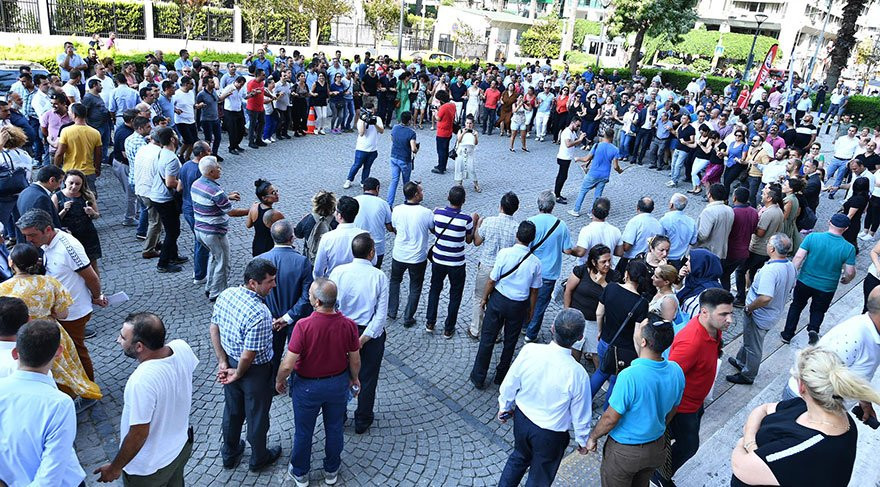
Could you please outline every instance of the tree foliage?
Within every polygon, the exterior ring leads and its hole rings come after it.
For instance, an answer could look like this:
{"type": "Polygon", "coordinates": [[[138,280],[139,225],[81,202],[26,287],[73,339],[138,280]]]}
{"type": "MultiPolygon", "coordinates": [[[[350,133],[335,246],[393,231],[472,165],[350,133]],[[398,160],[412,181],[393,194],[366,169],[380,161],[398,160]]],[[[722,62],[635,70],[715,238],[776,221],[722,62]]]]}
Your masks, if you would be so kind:
{"type": "Polygon", "coordinates": [[[368,0],[363,3],[364,14],[366,23],[373,29],[375,35],[374,39],[374,47],[378,47],[378,41],[398,25],[400,12],[400,3],[390,0],[368,0]]]}
{"type": "Polygon", "coordinates": [[[198,16],[203,13],[203,9],[214,5],[214,0],[173,0],[173,3],[177,6],[180,17],[180,24],[184,40],[184,47],[187,47],[188,42],[191,38],[193,30],[197,21],[198,16]]]}
{"type": "MultiPolygon", "coordinates": [[[[233,38],[233,11],[229,9],[223,9],[211,7],[205,7],[195,13],[188,38],[231,42],[233,38]]],[[[183,38],[185,35],[182,23],[182,18],[179,7],[174,3],[157,3],[152,4],[156,21],[154,25],[154,32],[157,36],[166,37],[178,37],[183,38]]]]}
{"type": "MultiPolygon", "coordinates": [[[[716,31],[708,31],[703,28],[692,30],[681,36],[680,40],[676,43],[665,34],[655,37],[649,37],[644,44],[645,59],[651,59],[657,51],[670,52],[680,57],[698,57],[711,59],[714,55],[714,50],[717,44],[720,33],[716,31]]],[[[745,61],[748,56],[753,38],[752,34],[724,33],[722,39],[722,44],[725,49],[721,58],[732,62],[745,61]]],[[[759,36],[756,43],[755,50],[756,57],[762,57],[777,40],[767,36],[759,36]]],[[[781,52],[777,54],[777,59],[781,59],[781,52]]]]}
{"type": "Polygon", "coordinates": [[[657,36],[664,34],[674,42],[678,41],[681,35],[687,33],[692,29],[697,18],[695,10],[697,0],[613,0],[613,10],[609,19],[610,31],[612,35],[624,35],[635,34],[629,68],[634,71],[640,57],[642,44],[646,35],[657,36]]]}
{"type": "Polygon", "coordinates": [[[139,2],[118,1],[112,2],[97,0],[58,0],[50,17],[52,34],[88,36],[94,33],[106,35],[113,31],[121,38],[144,38],[144,5],[139,2]]]}
{"type": "Polygon", "coordinates": [[[562,34],[561,24],[557,16],[552,15],[542,18],[536,22],[523,34],[519,45],[521,54],[526,57],[555,58],[559,56],[562,34]]]}
{"type": "Polygon", "coordinates": [[[851,53],[856,43],[855,34],[857,26],[857,22],[862,10],[867,2],[867,0],[847,0],[843,10],[842,17],[837,34],[837,38],[830,56],[831,60],[829,70],[826,79],[827,86],[835,86],[842,71],[847,65],[851,53]]]}
{"type": "Polygon", "coordinates": [[[588,35],[593,36],[598,36],[601,32],[601,24],[596,21],[592,21],[584,19],[576,19],[574,27],[572,49],[579,50],[583,47],[584,40],[588,35]]]}
{"type": "Polygon", "coordinates": [[[306,15],[306,18],[317,20],[317,29],[319,33],[329,33],[332,21],[336,18],[349,14],[352,10],[352,6],[345,0],[337,0],[333,1],[323,0],[276,0],[274,1],[290,2],[299,9],[294,9],[306,15]]]}

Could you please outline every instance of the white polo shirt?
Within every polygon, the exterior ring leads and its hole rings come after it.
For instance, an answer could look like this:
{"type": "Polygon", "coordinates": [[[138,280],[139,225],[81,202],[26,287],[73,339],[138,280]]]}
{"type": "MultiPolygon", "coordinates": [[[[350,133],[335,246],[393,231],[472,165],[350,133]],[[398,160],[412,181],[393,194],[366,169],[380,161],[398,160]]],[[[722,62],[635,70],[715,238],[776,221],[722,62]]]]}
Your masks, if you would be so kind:
{"type": "Polygon", "coordinates": [[[396,231],[396,236],[392,253],[393,259],[401,263],[414,264],[424,262],[427,258],[427,249],[431,241],[431,230],[434,225],[434,216],[431,210],[419,204],[404,203],[395,207],[392,216],[392,224],[396,231]]]}
{"type": "Polygon", "coordinates": [[[55,228],[56,235],[48,245],[42,246],[47,274],[57,279],[69,291],[74,303],[69,307],[66,321],[71,321],[79,319],[87,315],[93,311],[92,302],[92,296],[82,276],[77,273],[92,264],[81,243],[71,235],[55,228]]]}

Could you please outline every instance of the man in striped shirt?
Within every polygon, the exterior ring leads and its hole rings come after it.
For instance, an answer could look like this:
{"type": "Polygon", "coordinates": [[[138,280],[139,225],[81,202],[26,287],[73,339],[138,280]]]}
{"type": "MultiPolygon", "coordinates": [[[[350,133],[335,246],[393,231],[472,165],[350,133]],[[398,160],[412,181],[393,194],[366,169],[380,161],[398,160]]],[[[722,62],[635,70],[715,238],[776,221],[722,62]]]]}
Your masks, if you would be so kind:
{"type": "Polygon", "coordinates": [[[202,157],[198,164],[202,176],[192,184],[191,195],[194,217],[194,229],[197,240],[208,249],[209,253],[207,280],[205,286],[205,295],[213,302],[221,292],[227,288],[227,281],[230,249],[227,234],[229,216],[247,216],[248,209],[233,209],[231,201],[240,201],[239,192],[232,192],[228,196],[218,183],[222,171],[220,164],[214,156],[202,157]]]}
{"type": "Polygon", "coordinates": [[[434,209],[434,227],[433,232],[436,237],[435,243],[429,250],[428,257],[432,264],[432,274],[426,314],[426,332],[433,333],[437,319],[439,300],[445,279],[448,275],[450,283],[449,301],[444,329],[444,338],[449,339],[454,335],[457,318],[466,278],[465,257],[465,245],[473,242],[473,221],[479,219],[479,214],[467,215],[461,210],[466,198],[465,190],[460,186],[453,186],[448,193],[449,207],[434,209]]]}

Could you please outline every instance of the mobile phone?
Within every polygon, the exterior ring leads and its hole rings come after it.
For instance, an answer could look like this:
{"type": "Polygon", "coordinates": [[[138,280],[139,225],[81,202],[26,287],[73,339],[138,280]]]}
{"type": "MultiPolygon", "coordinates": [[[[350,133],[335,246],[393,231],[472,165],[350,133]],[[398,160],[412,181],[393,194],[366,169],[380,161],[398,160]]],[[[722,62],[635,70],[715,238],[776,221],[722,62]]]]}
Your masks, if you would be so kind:
{"type": "MultiPolygon", "coordinates": [[[[859,405],[853,406],[852,412],[856,417],[860,422],[864,414],[863,408],[859,405]]],[[[872,417],[864,424],[866,424],[873,429],[877,430],[876,429],[880,428],[880,421],[878,421],[877,417],[872,417]]]]}
{"type": "Polygon", "coordinates": [[[505,421],[511,418],[512,417],[512,413],[510,411],[506,411],[499,415],[499,419],[501,420],[505,420],[505,421]]]}

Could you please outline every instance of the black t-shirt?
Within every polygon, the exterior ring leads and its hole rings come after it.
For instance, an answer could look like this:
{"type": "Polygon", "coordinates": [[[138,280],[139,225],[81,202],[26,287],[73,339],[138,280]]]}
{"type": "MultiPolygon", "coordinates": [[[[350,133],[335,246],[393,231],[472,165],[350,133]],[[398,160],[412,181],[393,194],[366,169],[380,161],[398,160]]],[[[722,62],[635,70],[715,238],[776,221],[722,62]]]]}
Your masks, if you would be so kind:
{"type": "MultiPolygon", "coordinates": [[[[580,280],[578,285],[572,293],[571,303],[571,307],[577,309],[582,312],[586,320],[592,321],[596,321],[596,310],[598,306],[600,298],[605,288],[592,280],[587,264],[581,264],[572,269],[572,273],[580,280]]],[[[606,283],[615,280],[614,270],[611,270],[606,277],[606,283]]]]}
{"type": "Polygon", "coordinates": [[[689,124],[684,127],[680,127],[678,130],[678,139],[679,143],[676,149],[681,150],[689,154],[693,153],[695,149],[684,144],[685,141],[694,136],[694,141],[696,141],[696,130],[689,124]]]}
{"type": "Polygon", "coordinates": [[[648,314],[648,301],[637,294],[632,292],[615,282],[611,282],[604,289],[599,301],[604,304],[605,312],[600,338],[607,343],[623,348],[634,349],[633,339],[634,329],[634,324],[645,319],[648,314]],[[612,339],[623,324],[623,330],[613,344],[612,339]],[[632,308],[636,308],[630,319],[623,323],[632,308]]]}
{"type": "Polygon", "coordinates": [[[371,96],[376,96],[378,87],[379,79],[377,75],[372,77],[365,75],[362,79],[362,88],[364,92],[371,96]]]}
{"type": "MultiPolygon", "coordinates": [[[[806,404],[802,398],[795,398],[777,403],[776,412],[764,418],[756,435],[757,448],[755,452],[770,468],[780,485],[785,486],[801,486],[846,487],[850,482],[856,455],[858,431],[854,420],[847,414],[850,429],[840,436],[829,436],[817,430],[800,425],[795,420],[807,410],[806,404]]],[[[735,478],[731,485],[746,485],[735,478]]]]}
{"type": "Polygon", "coordinates": [[[697,142],[697,147],[695,148],[696,154],[695,152],[695,157],[701,159],[706,159],[706,160],[710,159],[711,153],[714,153],[714,150],[710,150],[709,152],[706,152],[701,144],[701,142],[704,144],[708,143],[708,141],[701,141],[698,137],[697,142]]]}
{"type": "Polygon", "coordinates": [[[880,166],[880,154],[874,153],[869,156],[863,153],[856,156],[856,159],[860,160],[868,171],[874,172],[877,167],[880,166]]]}
{"type": "Polygon", "coordinates": [[[723,164],[725,161],[718,155],[718,151],[724,151],[727,149],[727,145],[723,142],[720,142],[711,152],[709,159],[711,164],[723,164]]]}
{"type": "Polygon", "coordinates": [[[380,77],[380,82],[381,86],[388,89],[388,91],[383,92],[385,99],[392,99],[396,98],[396,91],[391,91],[391,89],[396,89],[397,84],[397,80],[394,78],[389,78],[386,76],[380,77]]]}
{"type": "Polygon", "coordinates": [[[463,97],[466,92],[468,87],[463,84],[459,87],[458,83],[453,83],[449,88],[452,101],[459,102],[463,101],[463,97]]]}

